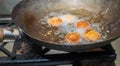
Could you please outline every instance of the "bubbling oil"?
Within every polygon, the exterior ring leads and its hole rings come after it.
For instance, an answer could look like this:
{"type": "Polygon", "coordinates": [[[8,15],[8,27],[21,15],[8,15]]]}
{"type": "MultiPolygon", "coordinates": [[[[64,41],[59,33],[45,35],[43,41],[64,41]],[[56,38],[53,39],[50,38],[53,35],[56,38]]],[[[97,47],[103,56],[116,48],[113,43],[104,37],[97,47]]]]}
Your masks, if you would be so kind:
{"type": "Polygon", "coordinates": [[[99,22],[93,22],[91,21],[91,17],[88,17],[81,15],[70,13],[66,12],[68,13],[66,13],[62,11],[63,12],[52,12],[40,19],[39,22],[41,25],[46,25],[42,27],[44,29],[42,29],[38,32],[44,36],[42,37],[47,37],[49,42],[53,43],[66,44],[71,45],[80,44],[80,45],[93,43],[103,41],[105,39],[106,39],[107,36],[106,31],[104,34],[103,31],[105,29],[100,27],[105,27],[99,22]],[[101,34],[101,39],[97,40],[92,42],[85,39],[84,34],[89,27],[88,28],[84,28],[80,29],[82,28],[77,28],[76,25],[79,21],[85,21],[89,22],[90,26],[96,31],[101,34]],[[71,32],[78,32],[81,36],[82,37],[79,41],[78,43],[70,43],[66,41],[66,38],[65,38],[68,33],[69,33],[71,32]],[[61,24],[58,26],[53,26],[49,24],[49,22],[52,17],[56,17],[61,19],[62,20],[62,24],[61,24]],[[48,29],[47,30],[47,31],[44,30],[48,29]],[[49,35],[49,39],[48,37],[49,35]]]}

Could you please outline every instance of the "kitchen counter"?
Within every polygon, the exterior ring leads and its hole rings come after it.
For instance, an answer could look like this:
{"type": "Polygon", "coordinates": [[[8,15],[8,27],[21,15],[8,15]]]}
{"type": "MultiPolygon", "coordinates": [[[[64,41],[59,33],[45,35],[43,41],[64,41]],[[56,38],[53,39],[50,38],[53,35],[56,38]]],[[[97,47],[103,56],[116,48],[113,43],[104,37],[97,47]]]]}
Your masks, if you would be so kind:
{"type": "Polygon", "coordinates": [[[120,38],[118,38],[118,39],[112,42],[112,45],[115,50],[117,54],[117,57],[115,62],[116,64],[116,66],[120,66],[120,38]]]}

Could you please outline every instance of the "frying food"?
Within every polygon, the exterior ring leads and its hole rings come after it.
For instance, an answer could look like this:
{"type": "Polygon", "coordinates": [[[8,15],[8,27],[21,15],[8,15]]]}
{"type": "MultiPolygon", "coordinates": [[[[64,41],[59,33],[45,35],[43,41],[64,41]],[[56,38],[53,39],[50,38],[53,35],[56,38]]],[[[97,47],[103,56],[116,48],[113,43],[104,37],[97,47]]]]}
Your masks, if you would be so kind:
{"type": "Polygon", "coordinates": [[[70,43],[78,43],[80,41],[81,37],[79,33],[75,32],[70,32],[72,33],[68,33],[66,36],[66,40],[70,43]]]}
{"type": "Polygon", "coordinates": [[[101,34],[96,31],[93,29],[88,29],[85,33],[84,35],[86,40],[91,41],[91,42],[99,40],[101,38],[101,34]]]}
{"type": "Polygon", "coordinates": [[[59,26],[62,24],[62,19],[61,19],[58,17],[52,17],[51,19],[50,17],[48,24],[49,22],[49,25],[58,27],[59,26]]]}
{"type": "MultiPolygon", "coordinates": [[[[63,40],[63,43],[65,39],[66,40],[65,43],[67,40],[67,43],[72,44],[87,43],[91,42],[95,42],[101,39],[102,37],[102,35],[98,32],[95,30],[94,31],[95,26],[94,28],[93,23],[88,22],[85,18],[82,18],[76,15],[68,14],[63,14],[54,13],[50,14],[52,16],[47,16],[49,17],[44,20],[47,20],[48,25],[55,27],[56,27],[58,28],[55,33],[49,33],[48,31],[47,35],[53,34],[57,35],[57,37],[61,38],[61,43],[63,40]],[[65,38],[64,40],[62,39],[65,38]]],[[[96,25],[95,23],[94,25],[96,25]]]]}
{"type": "Polygon", "coordinates": [[[88,28],[90,26],[89,22],[85,21],[79,21],[77,24],[77,28],[88,28]]]}

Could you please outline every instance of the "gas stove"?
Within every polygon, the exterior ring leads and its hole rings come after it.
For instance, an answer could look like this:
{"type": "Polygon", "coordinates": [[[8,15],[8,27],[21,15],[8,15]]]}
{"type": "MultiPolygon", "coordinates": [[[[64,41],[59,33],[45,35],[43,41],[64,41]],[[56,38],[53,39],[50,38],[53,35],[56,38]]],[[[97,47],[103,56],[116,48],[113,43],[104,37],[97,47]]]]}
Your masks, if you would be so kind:
{"type": "MultiPolygon", "coordinates": [[[[91,50],[82,52],[67,52],[55,50],[50,49],[39,45],[35,43],[32,43],[24,33],[20,32],[19,36],[16,37],[16,40],[15,38],[13,42],[12,40],[13,46],[12,52],[8,52],[10,51],[5,48],[5,45],[9,44],[9,41],[4,42],[0,43],[0,51],[6,54],[8,56],[2,57],[0,57],[0,66],[50,66],[65,65],[69,64],[75,66],[115,66],[114,62],[116,58],[116,54],[115,51],[111,45],[111,43],[109,43],[105,46],[91,50]]],[[[3,20],[3,17],[0,21],[0,26],[3,27],[11,27],[17,29],[13,22],[12,22],[11,18],[4,18],[3,20]]]]}

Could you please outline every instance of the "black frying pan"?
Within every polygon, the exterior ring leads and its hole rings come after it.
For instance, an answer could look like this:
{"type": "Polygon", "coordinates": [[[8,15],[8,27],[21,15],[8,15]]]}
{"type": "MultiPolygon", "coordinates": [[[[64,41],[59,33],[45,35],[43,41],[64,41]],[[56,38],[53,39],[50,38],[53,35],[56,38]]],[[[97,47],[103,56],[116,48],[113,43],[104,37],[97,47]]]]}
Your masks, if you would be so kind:
{"type": "Polygon", "coordinates": [[[30,40],[35,42],[48,48],[72,52],[73,51],[82,51],[95,48],[101,47],[112,41],[120,36],[120,0],[24,0],[17,4],[13,10],[12,17],[14,21],[15,24],[22,29],[25,34],[30,38],[30,40]],[[107,37],[103,40],[96,42],[86,43],[74,45],[68,44],[70,45],[60,42],[58,41],[60,41],[59,36],[52,34],[49,36],[43,34],[45,34],[50,30],[51,30],[53,34],[57,29],[56,27],[50,27],[52,28],[47,27],[47,24],[42,25],[40,19],[52,12],[59,12],[62,11],[73,14],[77,15],[81,15],[81,16],[90,18],[89,21],[95,23],[101,23],[102,25],[102,33],[100,34],[107,34],[107,37]]]}

